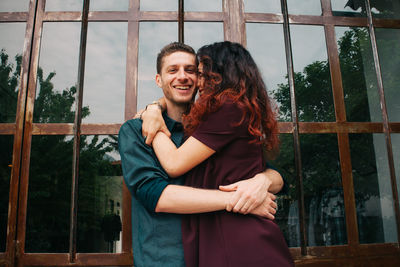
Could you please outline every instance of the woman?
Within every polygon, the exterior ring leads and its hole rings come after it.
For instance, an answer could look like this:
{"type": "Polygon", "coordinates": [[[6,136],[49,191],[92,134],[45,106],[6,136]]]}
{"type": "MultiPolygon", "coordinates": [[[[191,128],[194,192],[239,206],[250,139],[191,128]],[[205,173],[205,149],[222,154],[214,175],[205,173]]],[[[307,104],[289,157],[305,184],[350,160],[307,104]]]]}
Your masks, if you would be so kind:
{"type": "MultiPolygon", "coordinates": [[[[228,42],[220,42],[200,48],[197,54],[199,78],[198,83],[200,96],[184,119],[185,134],[189,137],[178,150],[165,133],[159,132],[153,140],[153,147],[162,166],[172,178],[187,172],[186,185],[202,188],[215,189],[222,184],[230,184],[251,177],[265,169],[265,161],[263,157],[263,148],[272,151],[278,148],[277,123],[262,78],[254,61],[246,49],[239,44],[228,42]]],[[[231,213],[223,211],[186,216],[183,220],[182,229],[186,266],[294,266],[289,251],[279,227],[272,221],[256,216],[231,213]]]]}

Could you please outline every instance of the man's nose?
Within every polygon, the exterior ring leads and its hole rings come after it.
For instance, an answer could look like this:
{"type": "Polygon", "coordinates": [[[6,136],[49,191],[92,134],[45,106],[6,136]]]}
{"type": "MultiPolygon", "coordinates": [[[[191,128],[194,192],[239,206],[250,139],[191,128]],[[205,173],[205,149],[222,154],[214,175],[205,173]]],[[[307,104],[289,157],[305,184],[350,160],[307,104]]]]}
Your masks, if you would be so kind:
{"type": "Polygon", "coordinates": [[[182,69],[178,71],[178,79],[184,80],[187,79],[187,75],[185,71],[182,69]]]}

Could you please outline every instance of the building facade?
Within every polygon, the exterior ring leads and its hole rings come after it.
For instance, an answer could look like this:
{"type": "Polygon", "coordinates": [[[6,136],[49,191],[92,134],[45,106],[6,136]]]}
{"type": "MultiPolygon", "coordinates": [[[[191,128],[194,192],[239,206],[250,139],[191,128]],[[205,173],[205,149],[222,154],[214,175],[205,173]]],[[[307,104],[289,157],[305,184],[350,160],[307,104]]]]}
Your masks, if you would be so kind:
{"type": "Polygon", "coordinates": [[[277,220],[298,266],[400,266],[400,206],[400,0],[392,0],[89,0],[1,0],[0,8],[0,266],[132,266],[130,196],[122,181],[120,159],[117,149],[117,134],[121,124],[150,102],[163,95],[154,82],[156,56],[161,47],[173,41],[181,41],[198,49],[204,44],[226,40],[242,43],[247,47],[261,70],[270,96],[274,98],[279,113],[280,153],[272,162],[286,178],[289,188],[288,193],[279,197],[277,220]]]}

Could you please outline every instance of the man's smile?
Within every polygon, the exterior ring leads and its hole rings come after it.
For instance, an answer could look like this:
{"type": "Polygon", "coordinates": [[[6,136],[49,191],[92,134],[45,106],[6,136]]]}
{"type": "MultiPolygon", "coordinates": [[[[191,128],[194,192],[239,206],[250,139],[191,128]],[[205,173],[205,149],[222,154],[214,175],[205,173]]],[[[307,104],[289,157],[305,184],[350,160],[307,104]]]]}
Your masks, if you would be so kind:
{"type": "Polygon", "coordinates": [[[189,90],[191,87],[191,85],[176,85],[172,87],[179,90],[189,90]]]}

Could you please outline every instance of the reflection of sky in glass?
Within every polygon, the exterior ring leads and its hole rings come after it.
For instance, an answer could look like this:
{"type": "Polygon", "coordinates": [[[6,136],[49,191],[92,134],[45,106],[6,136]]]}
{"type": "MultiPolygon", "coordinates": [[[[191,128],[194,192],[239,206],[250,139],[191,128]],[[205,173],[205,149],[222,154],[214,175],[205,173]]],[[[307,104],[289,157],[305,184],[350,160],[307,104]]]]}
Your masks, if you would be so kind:
{"type": "MultiPolygon", "coordinates": [[[[47,0],[45,10],[48,11],[82,11],[83,4],[83,0],[47,0]]],[[[90,5],[93,4],[91,3],[96,1],[90,1],[90,5]]]]}
{"type": "Polygon", "coordinates": [[[157,86],[155,82],[156,68],[156,59],[159,52],[164,46],[172,42],[177,41],[178,37],[178,28],[176,22],[141,22],[139,29],[139,41],[138,64],[138,96],[137,100],[138,110],[142,109],[149,103],[157,99],[163,95],[162,89],[157,86]]]}
{"type": "Polygon", "coordinates": [[[289,15],[290,14],[312,15],[316,15],[318,16],[322,14],[321,8],[321,4],[320,0],[300,0],[302,1],[296,0],[288,0],[287,2],[289,15]]]}
{"type": "Polygon", "coordinates": [[[28,11],[29,5],[29,0],[1,0],[0,3],[0,12],[21,12],[28,11]]]}
{"type": "Polygon", "coordinates": [[[126,65],[127,26],[127,23],[115,22],[94,22],[89,23],[86,56],[85,76],[83,100],[83,106],[88,106],[91,114],[86,118],[82,119],[84,123],[114,123],[123,122],[125,89],[126,65]]]}
{"type": "Polygon", "coordinates": [[[245,12],[264,13],[281,13],[281,5],[280,0],[244,0],[245,12]]]}
{"type": "Polygon", "coordinates": [[[178,9],[178,1],[176,0],[161,0],[163,1],[157,0],[143,0],[141,1],[140,2],[140,10],[143,11],[177,11],[178,9]]]}
{"type": "Polygon", "coordinates": [[[15,57],[17,54],[22,55],[23,51],[24,39],[26,23],[0,23],[0,49],[4,49],[6,54],[8,55],[8,62],[13,64],[15,69],[16,66],[15,57]]]}
{"type": "Polygon", "coordinates": [[[106,0],[92,0],[90,1],[90,5],[89,7],[91,11],[127,11],[129,7],[129,0],[116,0],[118,1],[112,0],[114,1],[106,0]]]}
{"type": "Polygon", "coordinates": [[[222,10],[222,1],[220,0],[204,0],[200,1],[196,0],[185,0],[184,3],[184,7],[185,11],[195,11],[214,12],[221,12],[222,10]]]}
{"type": "Polygon", "coordinates": [[[186,22],[184,25],[185,29],[184,33],[185,43],[193,47],[196,51],[204,45],[222,41],[224,40],[223,27],[223,23],[215,22],[186,22]]]}
{"type": "Polygon", "coordinates": [[[326,61],[327,59],[326,45],[325,41],[324,28],[320,26],[293,25],[292,25],[291,24],[290,30],[292,45],[293,58],[294,68],[295,72],[302,72],[304,67],[313,62],[318,61],[326,61]]]}
{"type": "Polygon", "coordinates": [[[262,73],[264,81],[267,87],[269,92],[277,89],[277,85],[281,83],[287,83],[285,77],[287,74],[284,39],[283,34],[283,28],[281,24],[272,24],[250,23],[246,23],[247,46],[249,51],[252,55],[262,73]]]}
{"type": "Polygon", "coordinates": [[[56,75],[51,80],[54,86],[54,91],[60,92],[65,89],[75,85],[77,81],[78,61],[79,48],[80,30],[80,22],[63,22],[49,23],[51,22],[43,24],[42,38],[40,52],[39,67],[43,69],[43,77],[46,78],[49,73],[55,71],[56,75]]]}
{"type": "MultiPolygon", "coordinates": [[[[285,53],[285,48],[282,24],[272,24],[248,23],[246,25],[247,47],[258,67],[262,75],[264,82],[267,87],[268,93],[270,97],[273,97],[273,91],[278,90],[278,84],[287,84],[287,80],[285,77],[287,74],[286,60],[285,53]],[[269,37],[274,36],[274,39],[269,37]]],[[[283,121],[286,120],[283,116],[279,116],[279,120],[283,121]]],[[[276,102],[276,106],[280,107],[281,103],[276,102]]]]}

